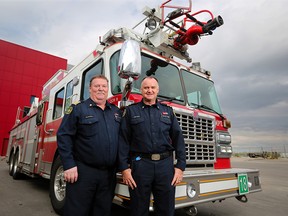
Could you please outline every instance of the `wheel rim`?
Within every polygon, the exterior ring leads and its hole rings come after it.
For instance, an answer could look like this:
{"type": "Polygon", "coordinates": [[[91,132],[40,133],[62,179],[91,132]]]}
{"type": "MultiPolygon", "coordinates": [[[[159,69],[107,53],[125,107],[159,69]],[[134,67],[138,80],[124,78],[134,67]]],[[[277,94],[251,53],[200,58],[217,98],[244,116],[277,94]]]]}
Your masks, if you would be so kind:
{"type": "Polygon", "coordinates": [[[64,200],[65,197],[66,183],[64,179],[64,173],[63,168],[61,165],[57,170],[55,175],[54,186],[54,191],[56,199],[60,201],[64,200]]]}
{"type": "Polygon", "coordinates": [[[13,165],[13,173],[16,174],[17,173],[18,161],[18,154],[16,154],[14,160],[15,158],[13,165]]]}

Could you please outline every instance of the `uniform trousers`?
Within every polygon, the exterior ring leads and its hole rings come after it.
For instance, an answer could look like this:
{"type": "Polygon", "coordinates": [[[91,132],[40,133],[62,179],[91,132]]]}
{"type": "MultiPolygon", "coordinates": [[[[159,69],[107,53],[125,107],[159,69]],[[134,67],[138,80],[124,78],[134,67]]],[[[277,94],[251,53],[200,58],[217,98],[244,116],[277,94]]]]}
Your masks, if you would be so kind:
{"type": "Polygon", "coordinates": [[[173,178],[174,174],[174,170],[173,157],[171,156],[167,158],[159,161],[152,161],[152,160],[143,158],[139,160],[132,160],[131,163],[132,175],[138,187],[133,190],[130,187],[129,189],[131,200],[131,216],[149,216],[150,196],[152,191],[154,199],[153,205],[154,209],[155,216],[174,216],[175,206],[175,187],[171,185],[173,178]]]}
{"type": "Polygon", "coordinates": [[[73,183],[67,183],[66,188],[66,198],[64,208],[64,216],[110,216],[111,212],[112,200],[114,196],[114,192],[116,183],[115,169],[98,169],[84,164],[80,162],[77,162],[78,176],[77,182],[73,183]]]}

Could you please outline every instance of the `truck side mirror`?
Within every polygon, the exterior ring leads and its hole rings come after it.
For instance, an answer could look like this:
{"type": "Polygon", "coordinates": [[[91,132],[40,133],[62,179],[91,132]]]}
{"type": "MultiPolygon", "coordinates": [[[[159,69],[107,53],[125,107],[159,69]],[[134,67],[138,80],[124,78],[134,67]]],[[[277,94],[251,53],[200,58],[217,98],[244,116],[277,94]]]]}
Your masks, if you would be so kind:
{"type": "Polygon", "coordinates": [[[41,125],[43,121],[43,115],[44,107],[44,103],[40,104],[37,108],[36,123],[37,126],[41,125]]]}
{"type": "Polygon", "coordinates": [[[127,79],[131,77],[135,80],[136,80],[140,77],[141,73],[141,55],[140,46],[138,42],[134,40],[128,39],[123,44],[121,48],[118,66],[118,75],[122,78],[127,79]]]}

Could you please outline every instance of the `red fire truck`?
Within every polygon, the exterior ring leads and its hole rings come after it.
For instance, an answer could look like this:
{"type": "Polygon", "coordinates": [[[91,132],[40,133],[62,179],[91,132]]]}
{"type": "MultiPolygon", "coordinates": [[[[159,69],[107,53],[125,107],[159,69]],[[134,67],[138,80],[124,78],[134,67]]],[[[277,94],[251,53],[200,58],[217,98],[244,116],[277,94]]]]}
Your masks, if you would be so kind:
{"type": "MultiPolygon", "coordinates": [[[[206,10],[192,12],[192,4],[191,0],[188,7],[171,6],[171,0],[168,0],[154,10],[146,6],[143,11],[145,18],[132,29],[125,28],[113,29],[109,31],[101,38],[98,46],[84,59],[69,71],[60,70],[44,85],[41,100],[35,100],[27,116],[21,119],[17,116],[15,126],[11,129],[7,154],[7,162],[9,166],[9,174],[15,179],[24,174],[33,177],[42,177],[50,180],[50,194],[52,206],[58,214],[62,211],[65,198],[65,189],[66,185],[63,176],[63,168],[58,154],[56,134],[66,109],[72,104],[89,97],[89,82],[92,75],[103,74],[109,79],[110,88],[109,97],[110,102],[122,107],[141,100],[140,89],[140,81],[142,77],[153,75],[159,80],[160,90],[158,99],[172,107],[182,129],[185,140],[187,166],[182,182],[176,186],[176,208],[187,208],[187,214],[196,215],[197,211],[195,205],[206,202],[221,201],[227,198],[235,197],[242,202],[247,202],[247,194],[261,191],[258,170],[248,169],[231,168],[230,159],[232,153],[231,136],[228,130],[231,124],[222,113],[210,72],[201,68],[196,62],[187,67],[182,61],[190,65],[191,59],[187,51],[189,45],[196,45],[200,37],[212,34],[215,29],[223,24],[221,16],[214,17],[210,11],[206,10]],[[209,15],[209,21],[200,21],[197,17],[201,14],[209,15]],[[141,34],[135,30],[144,25],[144,30],[141,34]]],[[[115,192],[114,203],[129,207],[129,194],[127,186],[121,183],[121,175],[118,174],[118,181],[115,192]]],[[[153,202],[151,202],[151,210],[153,210],[153,202]]]]}

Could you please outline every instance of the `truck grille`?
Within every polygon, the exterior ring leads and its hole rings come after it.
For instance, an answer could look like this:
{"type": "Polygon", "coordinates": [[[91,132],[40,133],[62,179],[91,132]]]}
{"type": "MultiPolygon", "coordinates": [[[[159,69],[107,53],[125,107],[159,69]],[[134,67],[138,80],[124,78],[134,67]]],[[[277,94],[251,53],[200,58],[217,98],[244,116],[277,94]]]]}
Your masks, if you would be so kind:
{"type": "Polygon", "coordinates": [[[175,114],[182,130],[183,135],[185,140],[186,154],[186,160],[187,166],[191,165],[195,165],[197,167],[201,166],[201,164],[206,167],[209,163],[212,167],[216,159],[215,143],[214,128],[214,118],[207,116],[203,116],[199,115],[195,121],[193,118],[193,113],[190,114],[176,113],[175,114]]]}

